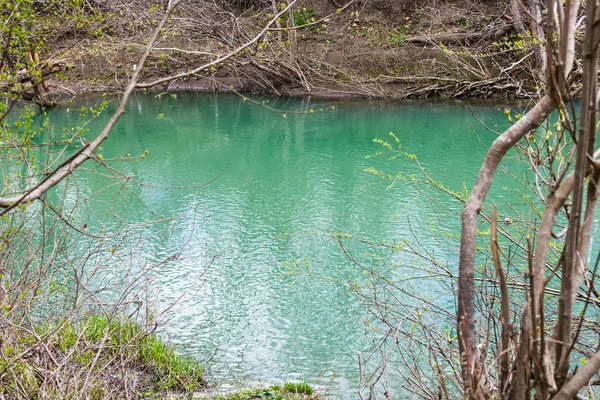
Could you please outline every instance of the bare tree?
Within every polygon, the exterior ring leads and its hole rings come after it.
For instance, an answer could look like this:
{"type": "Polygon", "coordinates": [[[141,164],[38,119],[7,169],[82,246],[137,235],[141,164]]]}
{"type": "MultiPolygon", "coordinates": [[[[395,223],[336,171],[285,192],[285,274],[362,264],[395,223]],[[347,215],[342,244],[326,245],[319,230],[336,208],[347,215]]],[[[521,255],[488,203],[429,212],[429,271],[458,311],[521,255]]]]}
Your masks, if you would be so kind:
{"type": "MultiPolygon", "coordinates": [[[[537,175],[544,167],[548,171],[541,183],[538,175],[538,192],[544,205],[543,215],[538,229],[533,232],[529,244],[529,287],[527,291],[527,302],[520,311],[520,330],[510,345],[506,339],[499,345],[502,353],[501,384],[497,391],[501,398],[522,399],[529,398],[531,390],[535,388],[536,398],[568,399],[574,396],[600,368],[597,353],[589,359],[584,368],[573,370],[574,343],[580,332],[573,320],[574,304],[582,286],[582,278],[590,271],[586,259],[590,246],[591,232],[598,196],[599,154],[596,150],[597,98],[597,62],[600,39],[599,3],[574,1],[562,2],[550,0],[546,4],[547,16],[546,26],[547,93],[533,108],[496,139],[489,150],[475,184],[463,208],[458,289],[458,309],[457,320],[464,392],[467,398],[487,398],[489,394],[489,378],[486,374],[490,369],[478,350],[476,295],[476,251],[478,218],[500,162],[506,153],[528,135],[532,135],[556,107],[560,116],[559,130],[571,146],[560,162],[556,162],[559,149],[550,147],[548,154],[532,163],[537,175]],[[548,265],[548,250],[560,210],[565,210],[568,223],[559,261],[548,265]],[[550,281],[560,278],[560,291],[553,330],[546,328],[549,322],[546,295],[550,281]],[[586,20],[581,69],[574,69],[576,32],[582,20],[586,20]],[[577,112],[574,103],[574,95],[581,95],[581,111],[577,112]],[[581,88],[573,90],[572,83],[581,76],[581,88]],[[580,9],[586,10],[580,20],[580,9]]],[[[533,2],[532,7],[526,14],[536,24],[540,21],[539,3],[533,2]]],[[[511,301],[509,291],[502,291],[502,307],[508,306],[511,301]]],[[[500,277],[503,273],[497,254],[493,257],[500,277]]],[[[503,337],[510,328],[508,321],[502,321],[503,337]]],[[[588,276],[586,285],[593,290],[593,277],[588,276]]]]}

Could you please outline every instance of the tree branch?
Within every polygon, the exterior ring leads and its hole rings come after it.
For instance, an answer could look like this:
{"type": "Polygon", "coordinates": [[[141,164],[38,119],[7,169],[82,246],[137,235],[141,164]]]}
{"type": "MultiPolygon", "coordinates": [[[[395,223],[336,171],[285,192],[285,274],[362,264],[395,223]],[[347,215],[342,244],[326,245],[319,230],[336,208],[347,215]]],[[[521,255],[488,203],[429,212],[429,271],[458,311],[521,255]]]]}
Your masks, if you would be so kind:
{"type": "Polygon", "coordinates": [[[60,182],[86,161],[94,156],[95,152],[102,143],[109,137],[110,133],[120,118],[125,112],[125,108],[129,98],[135,88],[142,69],[160,32],[167,21],[169,16],[173,11],[181,0],[175,0],[170,3],[170,6],[153,33],[144,53],[138,62],[138,67],[131,76],[130,80],[117,109],[108,122],[100,134],[77,154],[74,158],[65,165],[60,166],[51,172],[42,182],[37,184],[24,195],[0,198],[0,207],[5,209],[0,215],[4,214],[19,204],[31,202],[38,199],[45,193],[60,182]]]}

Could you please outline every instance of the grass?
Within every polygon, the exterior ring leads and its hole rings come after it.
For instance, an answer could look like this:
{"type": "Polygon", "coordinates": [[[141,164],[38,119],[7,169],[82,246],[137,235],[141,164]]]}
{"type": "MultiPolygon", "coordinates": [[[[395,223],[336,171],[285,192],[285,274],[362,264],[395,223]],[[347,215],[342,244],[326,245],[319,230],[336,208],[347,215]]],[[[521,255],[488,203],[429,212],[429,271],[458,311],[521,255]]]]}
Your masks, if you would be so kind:
{"type": "Polygon", "coordinates": [[[138,396],[146,398],[161,398],[166,393],[178,393],[190,395],[205,386],[202,367],[197,360],[177,354],[173,346],[163,341],[159,336],[127,318],[90,315],[77,322],[62,321],[35,326],[31,329],[21,329],[10,332],[10,336],[0,337],[0,387],[7,390],[5,398],[78,398],[82,396],[93,400],[123,398],[120,390],[134,390],[138,396]],[[22,356],[29,354],[36,355],[31,357],[22,356]]]}
{"type": "MultiPolygon", "coordinates": [[[[115,318],[110,320],[105,316],[89,316],[82,322],[84,337],[88,342],[99,344],[106,336],[107,355],[119,351],[128,356],[136,367],[148,370],[154,374],[154,385],[157,390],[172,389],[179,389],[190,391],[204,386],[203,367],[194,359],[178,355],[173,346],[165,342],[156,334],[146,332],[135,322],[127,319],[115,318]]],[[[67,345],[72,345],[73,338],[72,333],[75,329],[71,324],[67,324],[63,330],[63,337],[67,345]]]]}
{"type": "MultiPolygon", "coordinates": [[[[191,399],[195,391],[205,387],[202,367],[196,360],[176,354],[174,347],[163,341],[158,335],[129,319],[122,317],[109,318],[105,315],[90,315],[78,321],[60,320],[13,331],[10,336],[11,340],[0,341],[0,385],[7,400],[26,398],[36,399],[83,398],[94,400],[108,400],[125,398],[126,391],[128,397],[159,400],[169,399],[191,399]],[[31,359],[22,354],[32,354],[31,359]]],[[[209,398],[213,400],[316,400],[324,397],[314,394],[312,387],[305,382],[286,382],[281,385],[241,390],[235,393],[209,398]]]]}
{"type": "Polygon", "coordinates": [[[209,397],[213,400],[255,400],[259,399],[276,400],[301,400],[320,399],[322,396],[314,395],[312,387],[305,382],[287,382],[280,386],[277,385],[264,388],[258,388],[246,389],[233,393],[221,396],[209,397]]]}

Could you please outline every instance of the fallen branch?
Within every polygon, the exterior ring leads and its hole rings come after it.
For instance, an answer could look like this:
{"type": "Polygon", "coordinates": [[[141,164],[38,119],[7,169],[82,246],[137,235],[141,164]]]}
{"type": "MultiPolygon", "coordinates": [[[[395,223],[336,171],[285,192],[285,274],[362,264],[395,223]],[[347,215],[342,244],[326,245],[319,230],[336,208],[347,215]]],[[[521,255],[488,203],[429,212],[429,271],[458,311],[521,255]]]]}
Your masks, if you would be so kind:
{"type": "Polygon", "coordinates": [[[478,40],[490,37],[497,38],[504,36],[514,30],[514,26],[511,24],[489,31],[467,32],[432,35],[420,35],[411,37],[404,40],[400,43],[432,44],[449,43],[461,43],[478,40]]]}

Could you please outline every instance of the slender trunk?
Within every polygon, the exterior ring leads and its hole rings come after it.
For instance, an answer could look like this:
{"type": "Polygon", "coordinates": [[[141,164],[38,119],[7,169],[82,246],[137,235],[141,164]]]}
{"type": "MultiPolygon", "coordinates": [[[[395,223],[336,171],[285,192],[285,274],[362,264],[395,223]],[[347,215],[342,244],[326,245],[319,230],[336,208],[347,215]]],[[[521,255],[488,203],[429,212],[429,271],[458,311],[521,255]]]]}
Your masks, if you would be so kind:
{"type": "Polygon", "coordinates": [[[511,334],[510,299],[508,287],[505,274],[501,264],[500,255],[500,249],[498,240],[497,217],[497,207],[493,206],[490,235],[491,239],[490,244],[492,257],[500,287],[501,299],[501,323],[502,327],[501,338],[501,342],[498,348],[498,357],[500,361],[500,385],[498,389],[501,399],[504,398],[504,391],[507,385],[510,369],[510,340],[511,334]]]}
{"type": "Polygon", "coordinates": [[[597,372],[600,368],[600,351],[593,355],[575,374],[560,390],[553,398],[552,400],[568,400],[576,398],[578,393],[584,386],[588,384],[590,380],[597,372]]]}
{"type": "MultiPolygon", "coordinates": [[[[583,221],[581,236],[579,240],[579,247],[578,251],[579,261],[576,266],[575,271],[576,276],[573,278],[580,282],[585,272],[585,262],[588,251],[591,244],[591,233],[598,202],[600,177],[600,166],[597,161],[593,167],[593,173],[587,185],[587,199],[586,212],[583,221]]],[[[577,295],[575,291],[572,295],[574,302],[577,295]]]]}
{"type": "MultiPolygon", "coordinates": [[[[530,353],[532,344],[530,338],[536,339],[539,331],[542,337],[539,343],[544,342],[543,333],[538,328],[543,325],[541,319],[544,297],[545,270],[547,257],[549,251],[553,227],[559,212],[569,197],[573,189],[574,179],[574,173],[570,172],[555,191],[547,197],[544,211],[537,234],[537,240],[531,270],[532,277],[531,281],[531,295],[524,308],[522,319],[521,339],[519,346],[510,398],[513,400],[524,399],[529,366],[526,360],[530,353]]],[[[545,347],[540,345],[538,359],[542,365],[540,373],[542,379],[538,383],[538,389],[548,389],[553,392],[557,389],[554,378],[554,370],[548,356],[548,351],[545,347]]],[[[538,346],[537,342],[532,346],[538,346]]]]}
{"type": "Polygon", "coordinates": [[[529,11],[531,15],[531,31],[536,42],[534,45],[534,49],[536,73],[540,79],[545,80],[546,70],[547,66],[544,42],[545,42],[545,35],[542,23],[542,17],[541,0],[528,0],[529,7],[529,11]]]}
{"type": "Polygon", "coordinates": [[[292,28],[296,27],[295,26],[293,10],[291,7],[288,11],[288,27],[292,29],[288,29],[288,40],[290,45],[290,49],[293,51],[295,50],[297,42],[297,30],[292,28]]]}
{"type": "Polygon", "coordinates": [[[54,105],[52,101],[48,96],[48,87],[46,82],[42,71],[40,67],[40,62],[38,54],[33,48],[29,53],[29,57],[31,64],[31,71],[37,71],[33,74],[33,80],[37,82],[33,85],[33,89],[35,94],[34,101],[42,107],[50,107],[54,105]]]}
{"type": "Polygon", "coordinates": [[[555,331],[556,355],[556,378],[559,388],[567,378],[569,362],[572,322],[572,316],[574,300],[581,284],[582,268],[577,267],[584,255],[578,253],[578,249],[587,247],[587,243],[581,243],[579,238],[585,238],[581,229],[581,218],[583,210],[584,181],[591,171],[592,152],[594,147],[597,127],[598,83],[597,69],[598,65],[598,48],[600,37],[600,16],[596,15],[600,8],[600,4],[597,0],[587,2],[586,19],[586,37],[583,50],[583,85],[581,107],[580,129],[577,141],[577,149],[575,169],[575,179],[571,212],[565,245],[565,250],[557,326],[555,331]]]}
{"type": "Polygon", "coordinates": [[[520,34],[525,34],[526,30],[523,21],[522,13],[520,7],[519,0],[512,0],[511,3],[511,12],[516,31],[520,34]]]}
{"type": "MultiPolygon", "coordinates": [[[[558,24],[550,34],[554,35],[559,32],[557,47],[560,51],[548,53],[548,58],[558,54],[560,59],[555,61],[561,68],[553,69],[558,85],[548,81],[548,87],[558,89],[554,92],[551,90],[522,118],[496,139],[490,148],[479,173],[477,180],[463,209],[458,287],[458,311],[457,316],[461,369],[464,382],[465,398],[472,398],[476,385],[480,380],[476,349],[475,310],[475,284],[474,280],[476,259],[477,222],[478,216],[500,162],[508,150],[512,147],[530,131],[537,128],[555,107],[560,96],[563,92],[562,88],[573,67],[574,57],[574,34],[577,15],[581,0],[574,0],[563,3],[558,0],[548,0],[550,7],[555,7],[557,13],[551,12],[552,19],[557,14],[558,24]]],[[[543,296],[543,289],[539,291],[535,290],[543,279],[543,268],[534,284],[534,292],[537,297],[543,296]]],[[[514,10],[520,0],[514,0],[511,4],[514,10]]],[[[551,230],[555,216],[547,215],[553,222],[548,226],[551,230]]],[[[517,14],[515,24],[519,23],[519,18],[521,14],[517,14]]],[[[541,307],[541,302],[536,302],[536,308],[541,307]]]]}
{"type": "Polygon", "coordinates": [[[511,12],[515,28],[518,34],[526,38],[533,36],[534,41],[533,50],[535,60],[534,73],[538,79],[545,80],[547,65],[547,59],[545,51],[545,37],[544,28],[542,22],[542,11],[541,0],[527,0],[526,5],[523,0],[513,0],[511,3],[511,12]],[[525,11],[521,7],[526,7],[525,11]]]}
{"type": "Polygon", "coordinates": [[[495,140],[488,152],[471,193],[463,208],[458,290],[458,312],[457,316],[460,352],[464,383],[467,391],[473,382],[479,382],[479,370],[476,363],[475,298],[475,254],[477,235],[477,218],[494,178],[495,173],[501,160],[508,150],[514,146],[523,136],[540,125],[555,107],[555,102],[552,96],[546,95],[525,115],[495,140]]]}
{"type": "MultiPolygon", "coordinates": [[[[276,0],[272,0],[272,5],[273,15],[277,15],[278,11],[277,3],[276,0]]],[[[281,43],[283,39],[282,38],[282,32],[283,31],[279,30],[277,32],[277,37],[278,43],[281,43]]],[[[275,23],[276,23],[276,27],[279,29],[281,28],[281,24],[278,18],[275,23]]]]}

